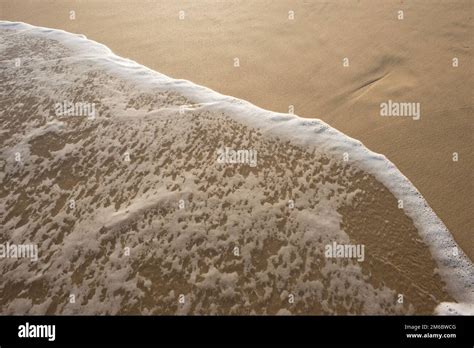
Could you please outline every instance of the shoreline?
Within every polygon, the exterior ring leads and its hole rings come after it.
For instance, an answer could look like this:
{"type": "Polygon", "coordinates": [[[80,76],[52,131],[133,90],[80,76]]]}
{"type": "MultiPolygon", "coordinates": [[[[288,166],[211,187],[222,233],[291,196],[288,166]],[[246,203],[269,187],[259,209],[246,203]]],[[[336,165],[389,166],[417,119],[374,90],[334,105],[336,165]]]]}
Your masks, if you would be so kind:
{"type": "Polygon", "coordinates": [[[406,215],[412,218],[415,225],[429,247],[434,258],[443,270],[443,279],[451,279],[447,283],[451,293],[458,295],[458,301],[471,300],[464,290],[457,288],[462,279],[468,279],[468,276],[461,276],[463,272],[472,272],[472,263],[461,251],[459,262],[463,265],[455,270],[461,273],[454,276],[450,267],[446,268],[452,262],[449,253],[456,244],[452,236],[441,221],[437,217],[414,186],[385,156],[377,154],[364,147],[360,141],[347,136],[319,120],[309,120],[294,115],[275,113],[260,108],[246,101],[221,94],[210,89],[184,80],[176,80],[130,60],[118,56],[105,46],[81,36],[70,37],[69,33],[61,30],[33,27],[26,24],[17,24],[10,22],[0,22],[10,26],[28,26],[37,30],[48,37],[56,37],[60,42],[82,54],[91,55],[91,44],[94,45],[94,55],[106,58],[101,65],[111,72],[142,86],[166,88],[192,100],[198,96],[199,103],[195,110],[220,110],[227,113],[237,120],[263,132],[287,139],[306,148],[313,147],[339,155],[346,152],[350,153],[353,163],[368,173],[373,175],[399,199],[403,199],[405,203],[404,210],[406,215]],[[298,133],[298,140],[293,136],[298,133]],[[150,78],[149,73],[155,78],[150,78]],[[312,135],[317,134],[317,139],[312,135]]]}
{"type": "Polygon", "coordinates": [[[472,26],[467,9],[472,9],[472,2],[436,3],[420,0],[401,5],[398,1],[386,1],[375,6],[369,1],[335,3],[280,1],[276,4],[264,0],[257,2],[233,1],[222,3],[202,1],[198,4],[186,1],[164,2],[158,0],[143,2],[138,6],[132,1],[91,1],[84,3],[73,1],[54,2],[46,0],[29,2],[26,8],[18,1],[1,1],[3,19],[23,21],[42,26],[59,28],[78,33],[105,44],[118,54],[170,76],[187,79],[229,95],[235,96],[266,109],[287,112],[291,104],[296,114],[309,119],[316,118],[361,141],[369,148],[386,156],[416,186],[468,256],[474,261],[474,240],[471,235],[473,220],[465,206],[472,205],[472,186],[471,173],[474,163],[472,156],[472,117],[474,106],[467,86],[472,83],[472,66],[469,62],[472,48],[472,26]],[[413,101],[421,104],[422,116],[416,123],[405,117],[379,117],[379,104],[388,100],[413,101]],[[397,20],[397,11],[404,10],[405,20],[397,20]],[[235,56],[241,58],[238,70],[233,66],[235,56]],[[294,20],[288,21],[288,10],[294,10],[294,20]],[[342,57],[348,57],[349,66],[343,68],[342,57]],[[455,56],[459,64],[455,69],[450,65],[455,56]],[[177,16],[181,10],[186,13],[183,21],[177,16]],[[69,18],[71,9],[75,11],[75,21],[69,18]],[[458,154],[458,161],[453,162],[453,152],[458,154]]]}

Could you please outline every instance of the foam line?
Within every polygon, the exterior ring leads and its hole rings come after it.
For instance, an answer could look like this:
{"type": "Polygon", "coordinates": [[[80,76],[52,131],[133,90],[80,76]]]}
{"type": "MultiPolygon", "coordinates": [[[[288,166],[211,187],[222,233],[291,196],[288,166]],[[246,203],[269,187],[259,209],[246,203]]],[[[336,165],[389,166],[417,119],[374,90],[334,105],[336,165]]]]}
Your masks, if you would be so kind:
{"type": "MultiPolygon", "coordinates": [[[[474,267],[472,262],[459,247],[446,227],[429,206],[424,198],[411,182],[385,156],[370,151],[359,141],[344,134],[318,119],[310,119],[302,118],[297,115],[278,113],[262,109],[244,100],[220,94],[210,89],[185,80],[174,79],[152,70],[131,60],[117,56],[106,46],[88,39],[83,35],[72,34],[61,30],[31,26],[27,23],[0,21],[0,28],[30,33],[58,41],[76,53],[75,58],[86,59],[93,58],[95,62],[108,71],[136,84],[176,92],[197,103],[200,108],[222,112],[240,122],[260,129],[267,134],[287,139],[296,144],[341,156],[348,152],[351,164],[372,175],[390,190],[398,200],[403,200],[404,211],[413,221],[424,241],[428,246],[439,268],[439,273],[446,282],[449,292],[459,303],[457,308],[464,303],[468,312],[474,302],[474,267]],[[453,252],[454,247],[459,251],[456,257],[453,252]]],[[[445,303],[437,311],[441,313],[450,305],[445,303]]],[[[457,311],[464,313],[463,309],[457,311]]]]}

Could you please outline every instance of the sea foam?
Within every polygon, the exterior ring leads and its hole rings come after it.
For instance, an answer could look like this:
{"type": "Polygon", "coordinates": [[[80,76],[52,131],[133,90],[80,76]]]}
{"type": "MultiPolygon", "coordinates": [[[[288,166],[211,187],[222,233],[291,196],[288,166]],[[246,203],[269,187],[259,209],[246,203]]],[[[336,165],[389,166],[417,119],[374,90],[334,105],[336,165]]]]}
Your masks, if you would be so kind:
{"type": "MultiPolygon", "coordinates": [[[[80,62],[88,60],[105,71],[144,89],[160,90],[182,96],[191,102],[186,106],[186,110],[217,113],[221,112],[238,122],[261,132],[309,149],[314,149],[321,153],[325,153],[342,158],[343,154],[349,154],[350,164],[372,175],[389,190],[398,200],[402,200],[404,213],[412,219],[420,235],[428,246],[439,268],[439,273],[446,282],[449,294],[459,303],[441,303],[436,313],[454,312],[448,308],[454,308],[458,314],[472,314],[472,305],[474,301],[474,265],[456,243],[446,227],[433,211],[415,187],[385,156],[370,151],[359,141],[351,138],[318,119],[306,119],[293,115],[273,112],[262,109],[246,101],[229,96],[225,96],[205,87],[197,85],[189,81],[174,79],[152,70],[131,60],[117,56],[108,48],[81,35],[77,35],[54,29],[36,27],[23,23],[0,21],[0,29],[18,32],[27,32],[32,35],[57,41],[75,53],[63,59],[80,62]],[[452,250],[458,250],[455,256],[452,250]]],[[[99,222],[109,227],[114,224],[111,218],[121,216],[120,220],[133,212],[114,212],[110,211],[108,217],[99,222]]],[[[203,287],[211,286],[217,275],[217,269],[210,269],[203,281],[197,284],[203,287]]],[[[120,117],[134,117],[139,114],[132,111],[125,114],[120,110],[120,117]]],[[[235,281],[231,272],[223,278],[230,284],[235,281]]],[[[49,126],[54,130],[62,126],[59,122],[49,126]]],[[[170,113],[177,110],[179,106],[169,105],[170,113]]],[[[25,147],[24,152],[30,151],[25,147]]],[[[153,115],[153,109],[149,115],[153,115]]]]}

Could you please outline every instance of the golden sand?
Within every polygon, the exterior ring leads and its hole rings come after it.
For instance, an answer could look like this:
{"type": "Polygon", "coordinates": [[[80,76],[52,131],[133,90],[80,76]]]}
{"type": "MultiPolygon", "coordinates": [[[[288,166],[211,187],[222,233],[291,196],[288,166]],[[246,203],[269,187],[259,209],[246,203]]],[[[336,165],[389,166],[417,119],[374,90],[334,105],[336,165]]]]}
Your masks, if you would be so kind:
{"type": "Polygon", "coordinates": [[[322,119],[337,129],[363,142],[369,149],[387,156],[416,186],[470,258],[474,260],[474,239],[472,235],[472,169],[474,164],[472,155],[473,74],[471,58],[474,36],[471,18],[473,1],[413,1],[402,3],[398,1],[245,1],[144,1],[120,0],[62,1],[34,0],[30,1],[0,0],[0,19],[18,21],[80,33],[111,48],[114,52],[175,78],[187,79],[226,94],[247,100],[261,107],[286,113],[292,104],[296,114],[304,117],[322,119]],[[379,117],[379,104],[390,99],[401,102],[420,102],[422,119],[379,117]],[[452,67],[452,58],[458,58],[459,67],[452,67]],[[343,67],[343,58],[349,58],[349,67],[343,67]],[[452,158],[455,151],[460,159],[456,163],[452,158]],[[289,20],[289,11],[294,11],[294,20],[289,20]],[[240,68],[234,67],[235,58],[239,59],[240,68]],[[403,20],[399,20],[399,10],[403,10],[403,20]],[[75,11],[73,21],[70,11],[75,11]]]}

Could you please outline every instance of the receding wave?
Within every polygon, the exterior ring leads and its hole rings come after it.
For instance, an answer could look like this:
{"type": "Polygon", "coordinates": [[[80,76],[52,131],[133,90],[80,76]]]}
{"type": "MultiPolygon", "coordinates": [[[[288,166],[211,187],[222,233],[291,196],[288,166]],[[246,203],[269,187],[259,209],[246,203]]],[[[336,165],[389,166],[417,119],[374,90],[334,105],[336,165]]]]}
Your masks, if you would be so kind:
{"type": "Polygon", "coordinates": [[[0,109],[1,127],[0,179],[1,260],[0,311],[4,314],[395,314],[465,313],[473,310],[473,266],[417,190],[384,156],[368,151],[360,142],[348,137],[319,120],[305,120],[294,115],[274,113],[186,81],[173,79],[112,53],[109,49],[80,35],[13,22],[0,22],[0,109]],[[13,256],[14,246],[37,245],[37,260],[13,256]]]}

